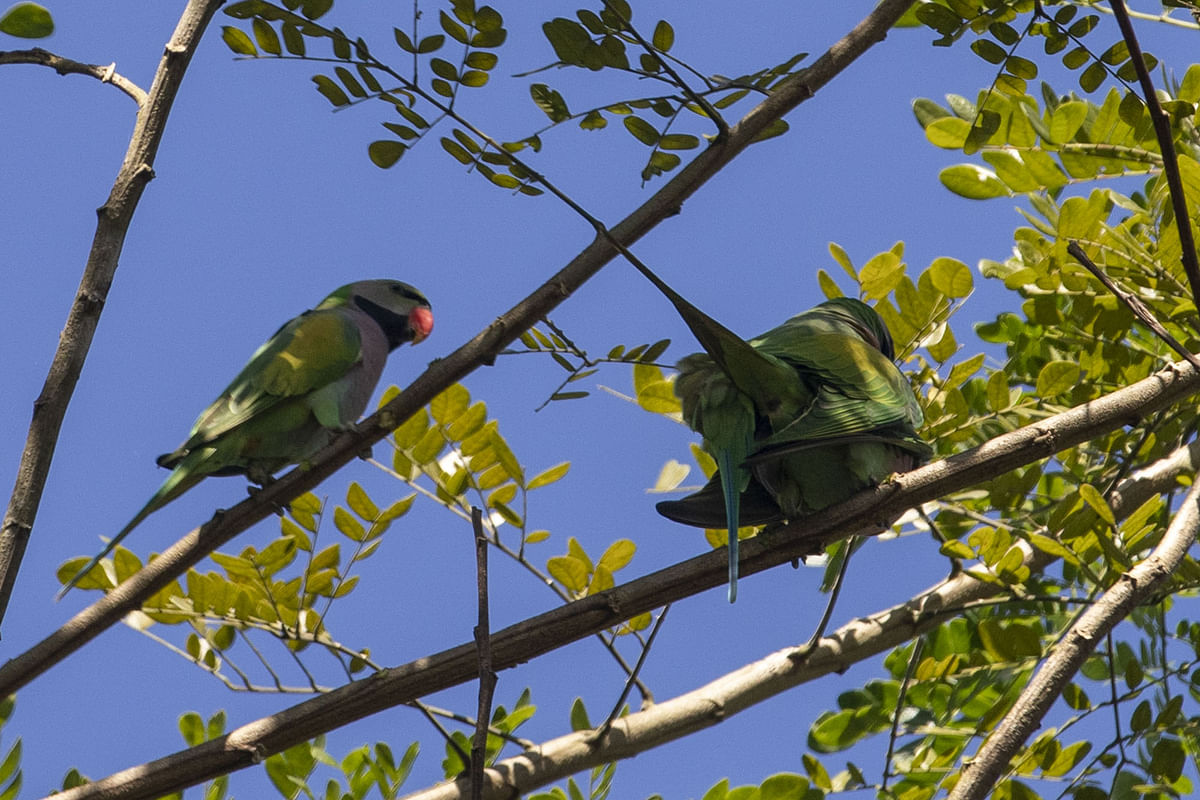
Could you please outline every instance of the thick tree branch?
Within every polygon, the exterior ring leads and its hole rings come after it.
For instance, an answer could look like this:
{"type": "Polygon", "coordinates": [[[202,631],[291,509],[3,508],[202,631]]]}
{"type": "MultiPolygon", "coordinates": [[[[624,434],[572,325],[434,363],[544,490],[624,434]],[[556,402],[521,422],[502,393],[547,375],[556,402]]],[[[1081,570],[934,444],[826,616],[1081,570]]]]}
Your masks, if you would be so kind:
{"type": "Polygon", "coordinates": [[[3,619],[34,522],[65,414],[93,338],[134,211],[148,182],[152,179],[154,161],[176,93],[203,33],[222,0],[189,0],[165,51],[149,91],[141,101],[129,147],[107,201],[98,209],[98,223],[82,278],[41,393],[34,403],[32,419],[13,490],[0,533],[0,620],[3,619]]]}
{"type": "MultiPolygon", "coordinates": [[[[434,363],[397,398],[318,454],[304,470],[293,470],[257,494],[183,537],[131,578],[66,623],[62,628],[0,668],[0,694],[15,690],[105,630],[210,553],[303,492],[308,491],[362,453],[364,448],[385,438],[396,427],[448,387],[483,364],[492,363],[496,355],[617,256],[618,251],[605,236],[599,236],[553,277],[460,348],[434,363]]],[[[753,142],[766,127],[812,96],[876,42],[882,41],[912,0],[883,0],[867,17],[809,67],[783,82],[778,89],[730,129],[729,136],[700,154],[648,200],[610,231],[611,237],[627,247],[680,210],[682,203],[753,142]]],[[[642,609],[647,611],[664,604],[660,602],[642,609]]]]}
{"type": "Polygon", "coordinates": [[[107,66],[83,63],[66,58],[40,48],[33,48],[28,50],[0,51],[0,65],[9,64],[32,64],[44,66],[54,69],[59,75],[78,74],[90,76],[104,83],[110,83],[130,97],[141,107],[145,105],[148,94],[137,84],[115,71],[115,62],[107,66]]]}
{"type": "Polygon", "coordinates": [[[1172,574],[1184,557],[1200,529],[1200,484],[1194,484],[1159,544],[1150,555],[1124,575],[1080,616],[1064,638],[1056,645],[1003,720],[986,740],[975,757],[966,761],[959,781],[949,795],[949,800],[980,800],[993,790],[1021,746],[1033,732],[1098,643],[1122,620],[1172,574]]]}
{"type": "MultiPolygon", "coordinates": [[[[1200,390],[1200,374],[1182,362],[1107,396],[998,437],[974,449],[899,476],[881,486],[790,525],[772,536],[760,536],[743,542],[742,574],[748,576],[791,560],[855,532],[879,530],[881,520],[895,519],[902,511],[1083,442],[1200,390]]],[[[221,738],[63,793],[61,800],[92,798],[153,798],[256,763],[261,758],[381,710],[477,678],[476,648],[467,644],[390,669],[241,727],[221,738]]],[[[551,610],[493,634],[491,644],[494,670],[506,669],[671,602],[725,584],[726,555],[715,550],[608,590],[551,610]]],[[[0,668],[0,694],[12,692],[44,665],[42,648],[54,656],[62,645],[55,638],[81,635],[72,628],[86,628],[90,608],[45,642],[0,668]]],[[[826,658],[818,647],[809,662],[826,658]]],[[[837,654],[834,669],[848,664],[837,654]]],[[[121,584],[109,597],[121,592],[129,584],[121,584]]],[[[180,557],[170,551],[159,558],[180,557]]]]}

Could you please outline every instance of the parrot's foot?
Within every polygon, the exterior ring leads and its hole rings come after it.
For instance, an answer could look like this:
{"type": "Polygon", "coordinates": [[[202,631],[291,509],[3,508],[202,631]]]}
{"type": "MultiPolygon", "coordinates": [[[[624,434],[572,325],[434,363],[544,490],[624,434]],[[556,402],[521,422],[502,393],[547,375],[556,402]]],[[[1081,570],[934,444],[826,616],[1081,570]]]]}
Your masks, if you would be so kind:
{"type": "Polygon", "coordinates": [[[247,469],[245,474],[250,481],[259,487],[265,488],[275,481],[272,473],[259,466],[252,466],[247,469]]]}
{"type": "MultiPolygon", "coordinates": [[[[248,495],[252,498],[257,498],[266,487],[250,485],[247,488],[248,495]]],[[[278,503],[272,503],[271,507],[274,514],[279,517],[283,516],[286,510],[285,506],[278,503]]],[[[269,478],[269,482],[274,482],[274,478],[269,478]]]]}

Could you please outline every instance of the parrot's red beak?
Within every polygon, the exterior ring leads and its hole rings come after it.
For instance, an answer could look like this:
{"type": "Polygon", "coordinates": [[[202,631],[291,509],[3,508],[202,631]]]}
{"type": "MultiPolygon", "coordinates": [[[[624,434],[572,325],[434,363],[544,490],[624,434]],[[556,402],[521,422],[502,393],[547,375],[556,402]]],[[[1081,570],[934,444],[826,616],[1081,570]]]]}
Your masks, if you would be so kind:
{"type": "Polygon", "coordinates": [[[412,344],[414,345],[419,343],[429,336],[433,328],[433,316],[431,311],[428,307],[422,306],[416,306],[410,313],[408,317],[408,322],[413,332],[412,344]]]}

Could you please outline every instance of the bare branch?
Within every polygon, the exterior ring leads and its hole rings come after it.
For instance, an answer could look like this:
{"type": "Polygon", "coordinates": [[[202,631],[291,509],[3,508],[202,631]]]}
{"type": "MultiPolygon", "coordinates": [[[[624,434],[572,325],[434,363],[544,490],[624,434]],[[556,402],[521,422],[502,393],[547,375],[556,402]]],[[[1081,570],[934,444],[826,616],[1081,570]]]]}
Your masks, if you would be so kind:
{"type": "Polygon", "coordinates": [[[1138,605],[1172,574],[1184,557],[1200,529],[1200,483],[1191,489],[1160,543],[1149,556],[1124,575],[1081,615],[1023,690],[1013,707],[984,743],[975,757],[965,761],[960,779],[949,796],[949,800],[980,800],[990,793],[1021,746],[1039,725],[1044,716],[1099,642],[1138,605]]]}
{"type": "Polygon", "coordinates": [[[98,222],[88,259],[41,394],[34,402],[32,418],[11,498],[0,529],[0,621],[5,613],[37,513],[64,416],[85,361],[117,266],[127,231],[143,191],[153,176],[153,164],[173,101],[192,56],[203,33],[222,0],[189,0],[167,45],[151,87],[140,105],[129,147],[107,201],[97,210],[98,222]]]}
{"type": "Polygon", "coordinates": [[[477,568],[478,602],[478,621],[474,631],[474,636],[477,654],[479,682],[477,724],[468,764],[473,800],[481,800],[487,748],[488,726],[497,676],[492,667],[490,628],[487,551],[489,540],[484,531],[482,523],[482,510],[476,506],[471,509],[477,568]]]}
{"type": "Polygon", "coordinates": [[[9,64],[32,64],[44,66],[54,69],[59,75],[76,74],[86,75],[116,87],[134,100],[140,108],[146,104],[147,94],[139,85],[115,71],[115,62],[106,66],[102,65],[88,64],[69,59],[40,48],[33,48],[28,50],[0,51],[0,65],[9,64]]]}
{"type": "MultiPolygon", "coordinates": [[[[315,456],[305,468],[292,470],[260,492],[186,535],[128,580],[76,616],[42,642],[0,667],[0,694],[14,691],[109,627],[210,553],[300,494],[311,489],[387,435],[444,390],[493,358],[522,332],[542,318],[619,254],[612,240],[627,247],[680,210],[681,204],[751,144],[770,124],[808,99],[874,44],[881,42],[912,0],[885,0],[808,68],[785,80],[773,93],[730,129],[729,135],[720,145],[706,149],[611,231],[611,240],[599,235],[556,275],[454,352],[435,362],[394,400],[315,456]]],[[[646,612],[667,602],[662,600],[640,610],[646,612]]]]}

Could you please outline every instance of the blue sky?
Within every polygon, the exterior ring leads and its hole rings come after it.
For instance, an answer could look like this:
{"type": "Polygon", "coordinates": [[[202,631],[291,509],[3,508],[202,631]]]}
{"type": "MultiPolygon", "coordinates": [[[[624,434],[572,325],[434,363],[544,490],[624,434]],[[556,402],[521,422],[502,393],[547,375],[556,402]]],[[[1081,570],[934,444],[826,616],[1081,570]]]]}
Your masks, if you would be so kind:
{"type": "MultiPolygon", "coordinates": [[[[219,38],[220,14],[186,76],[65,425],[0,645],[5,659],[28,648],[84,606],[90,592],[54,604],[55,568],[68,557],[92,553],[140,507],[162,478],[153,457],[178,445],[196,416],[275,327],[346,281],[389,276],[417,285],[432,301],[437,327],[427,343],[395,353],[383,380],[403,385],[526,295],[592,239],[590,226],[552,198],[515,198],[467,173],[430,139],[386,172],[369,163],[365,146],[384,133],[374,104],[334,113],[309,82],[309,64],[236,61],[219,38]]],[[[953,196],[937,182],[938,168],[963,159],[928,146],[909,108],[914,97],[974,93],[991,80],[990,68],[963,47],[933,48],[928,30],[897,31],[789,117],[791,134],[753,147],[636,247],[637,253],[691,300],[739,333],[753,335],[820,300],[815,269],[836,270],[826,246],[836,240],[858,264],[902,239],[914,273],[942,254],[968,263],[1006,257],[1017,218],[1009,201],[974,203],[953,196]]],[[[88,251],[96,217],[125,151],[135,105],[111,86],[30,66],[6,66],[0,80],[0,139],[5,145],[0,221],[8,284],[0,303],[10,334],[0,346],[8,382],[0,403],[0,481],[10,487],[29,419],[88,251]]],[[[626,580],[705,550],[703,535],[658,518],[645,491],[670,457],[686,461],[691,432],[602,393],[533,413],[562,376],[551,360],[522,355],[476,371],[465,383],[488,407],[530,473],[570,459],[568,478],[531,496],[530,524],[553,532],[537,559],[564,553],[569,535],[597,555],[615,538],[630,537],[640,545],[626,580]]],[[[182,748],[175,721],[181,711],[227,709],[232,727],[294,703],[290,697],[234,695],[177,656],[119,625],[22,691],[4,742],[23,737],[26,793],[51,791],[71,765],[96,778],[182,748]]],[[[433,503],[421,503],[388,536],[357,592],[330,621],[339,638],[393,665],[470,640],[474,619],[474,565],[469,530],[433,503]]],[[[735,607],[716,589],[676,605],[646,668],[645,679],[663,700],[809,636],[823,607],[818,571],[779,569],[745,580],[735,607]]],[[[617,767],[618,796],[699,797],[713,782],[758,783],[776,771],[799,771],[808,725],[837,695],[880,669],[869,662],[836,679],[805,687],[617,767]]],[[[675,53],[704,72],[735,75],[783,61],[799,50],[819,54],[871,9],[868,2],[825,4],[813,12],[783,0],[750,4],[700,1],[635,5],[637,23],[668,17],[676,29],[675,53]]],[[[696,348],[669,305],[629,267],[616,261],[555,312],[552,319],[592,353],[670,337],[669,361],[696,348]]],[[[175,3],[52,3],[58,31],[39,45],[76,60],[107,64],[146,87],[175,21],[175,3]]],[[[567,129],[550,133],[536,166],[596,216],[615,224],[662,183],[639,184],[644,148],[612,126],[599,134],[567,129]]],[[[598,719],[621,691],[621,675],[593,641],[584,641],[501,675],[496,701],[508,704],[528,685],[541,711],[520,733],[538,742],[566,732],[569,701],[581,693],[598,719]]],[[[513,139],[544,126],[545,118],[528,99],[528,79],[507,77],[553,61],[539,21],[576,8],[548,2],[500,3],[510,35],[489,90],[464,96],[460,110],[498,138],[513,139]]],[[[942,576],[944,568],[930,539],[870,542],[855,561],[833,623],[899,602],[942,576]]],[[[126,543],[144,556],[245,496],[240,479],[213,479],[149,520],[126,543]]],[[[416,713],[399,708],[331,736],[332,753],[382,738],[399,751],[418,736],[428,745],[407,788],[414,790],[440,777],[441,746],[416,713]]],[[[554,606],[554,596],[497,556],[493,558],[493,626],[499,628],[554,606]]],[[[562,90],[574,109],[643,93],[642,84],[570,71],[552,71],[536,77],[562,90]]],[[[329,18],[389,54],[390,26],[407,24],[394,3],[341,3],[329,18]]],[[[382,501],[408,492],[366,464],[352,464],[321,487],[335,501],[357,479],[382,501]]],[[[969,323],[990,318],[1008,299],[983,281],[955,326],[970,349],[969,323]]],[[[1145,44],[1183,74],[1182,33],[1141,24],[1145,44]]],[[[587,382],[629,391],[628,371],[612,366],[587,382]]],[[[472,685],[431,699],[440,706],[473,709],[472,685]]],[[[233,794],[261,795],[261,772],[234,777],[233,794]]],[[[277,524],[268,520],[226,549],[269,540],[277,524]]]]}

